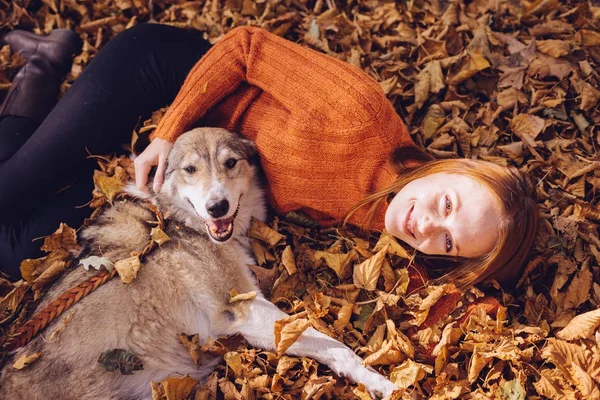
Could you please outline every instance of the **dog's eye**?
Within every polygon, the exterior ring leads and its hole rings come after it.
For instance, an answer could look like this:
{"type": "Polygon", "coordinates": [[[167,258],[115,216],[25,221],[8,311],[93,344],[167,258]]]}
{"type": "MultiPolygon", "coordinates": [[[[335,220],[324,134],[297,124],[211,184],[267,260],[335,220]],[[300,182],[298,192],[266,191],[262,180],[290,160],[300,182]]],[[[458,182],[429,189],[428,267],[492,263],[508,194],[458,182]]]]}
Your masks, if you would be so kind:
{"type": "Polygon", "coordinates": [[[237,163],[237,160],[233,158],[228,158],[230,159],[226,160],[225,165],[228,169],[231,169],[235,167],[237,163]]]}
{"type": "Polygon", "coordinates": [[[187,173],[192,174],[196,172],[196,167],[192,165],[189,165],[184,168],[184,169],[187,173]]]}

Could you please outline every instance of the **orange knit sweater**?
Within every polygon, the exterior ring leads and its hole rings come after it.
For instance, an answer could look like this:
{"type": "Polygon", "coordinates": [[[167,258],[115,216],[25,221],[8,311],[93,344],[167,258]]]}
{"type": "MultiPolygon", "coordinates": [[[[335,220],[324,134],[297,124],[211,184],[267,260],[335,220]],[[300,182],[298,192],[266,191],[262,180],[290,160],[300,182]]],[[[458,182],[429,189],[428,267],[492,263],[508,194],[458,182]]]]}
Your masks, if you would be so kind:
{"type": "MultiPolygon", "coordinates": [[[[268,195],[270,203],[279,214],[294,210],[304,211],[325,226],[339,222],[350,208],[367,195],[385,188],[393,182],[396,176],[388,162],[391,151],[400,146],[414,146],[405,126],[377,83],[356,67],[288,41],[259,28],[239,27],[227,34],[194,66],[169,110],[160,122],[153,136],[173,141],[200,120],[200,125],[222,127],[239,133],[255,141],[269,186],[268,195]]],[[[366,210],[359,210],[350,221],[360,223],[366,210]]],[[[380,210],[374,228],[383,228],[383,214],[380,210]]]]}

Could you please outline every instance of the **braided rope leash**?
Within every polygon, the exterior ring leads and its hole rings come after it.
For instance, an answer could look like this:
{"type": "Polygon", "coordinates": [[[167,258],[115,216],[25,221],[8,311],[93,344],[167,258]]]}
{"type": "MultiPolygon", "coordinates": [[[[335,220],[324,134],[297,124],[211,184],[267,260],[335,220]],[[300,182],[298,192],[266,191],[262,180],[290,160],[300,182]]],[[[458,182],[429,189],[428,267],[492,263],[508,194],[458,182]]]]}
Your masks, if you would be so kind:
{"type": "Polygon", "coordinates": [[[73,288],[62,294],[37,313],[23,325],[19,327],[9,341],[4,345],[4,349],[8,351],[15,350],[27,344],[42,330],[67,310],[93,291],[117,275],[116,269],[111,272],[104,270],[73,288]]]}
{"type": "MultiPolygon", "coordinates": [[[[3,349],[7,351],[12,351],[24,346],[30,342],[38,333],[52,323],[58,317],[93,291],[113,278],[118,274],[116,268],[110,272],[103,270],[90,278],[64,293],[30,318],[26,323],[19,327],[7,342],[3,345],[3,349]]],[[[164,229],[164,218],[160,210],[154,205],[150,203],[148,206],[156,215],[158,228],[164,229]]],[[[140,261],[146,256],[156,247],[157,243],[152,238],[148,244],[139,255],[140,261]]]]}

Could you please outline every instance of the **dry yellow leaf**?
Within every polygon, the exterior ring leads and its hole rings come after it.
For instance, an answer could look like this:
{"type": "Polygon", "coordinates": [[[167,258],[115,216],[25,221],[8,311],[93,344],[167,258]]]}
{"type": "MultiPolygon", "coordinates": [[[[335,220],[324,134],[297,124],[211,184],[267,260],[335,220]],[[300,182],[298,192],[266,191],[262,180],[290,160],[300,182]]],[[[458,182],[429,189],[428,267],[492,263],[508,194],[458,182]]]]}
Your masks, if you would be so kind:
{"type": "Polygon", "coordinates": [[[240,294],[235,288],[230,288],[230,293],[229,304],[237,302],[242,301],[252,300],[256,298],[257,294],[255,291],[252,291],[240,294]]]}
{"type": "Polygon", "coordinates": [[[320,259],[324,260],[327,266],[335,271],[338,277],[342,279],[346,279],[351,275],[352,269],[352,262],[356,259],[357,255],[355,250],[351,250],[350,252],[346,253],[333,253],[325,251],[316,251],[314,254],[315,259],[320,259]]]}
{"type": "Polygon", "coordinates": [[[481,345],[477,344],[479,345],[475,345],[474,350],[472,354],[469,362],[468,373],[468,380],[471,384],[475,382],[478,378],[481,371],[492,359],[492,357],[487,357],[482,355],[480,349],[481,345]]]}
{"type": "Polygon", "coordinates": [[[229,368],[233,371],[236,377],[237,377],[241,376],[243,367],[242,364],[242,359],[239,353],[235,351],[231,351],[233,352],[227,352],[224,356],[224,360],[229,368]]]}
{"type": "Polygon", "coordinates": [[[582,29],[577,34],[578,41],[584,46],[600,46],[600,33],[596,31],[592,30],[582,29]]]}
{"type": "Polygon", "coordinates": [[[468,57],[467,61],[463,63],[457,74],[452,77],[449,81],[449,85],[455,86],[461,83],[475,75],[478,72],[488,68],[490,65],[489,61],[485,58],[480,50],[474,50],[466,57],[468,57]]]}
{"type": "Polygon", "coordinates": [[[179,378],[171,377],[166,379],[161,382],[166,400],[185,400],[191,393],[194,388],[198,383],[197,380],[187,375],[179,378]]]}
{"type": "Polygon", "coordinates": [[[353,389],[353,394],[358,397],[359,400],[373,400],[365,386],[362,383],[353,389]]]}
{"type": "Polygon", "coordinates": [[[181,343],[188,352],[190,356],[198,368],[200,366],[201,356],[201,348],[199,338],[199,334],[190,335],[183,333],[178,335],[178,338],[181,343]]]}
{"type": "Polygon", "coordinates": [[[597,328],[600,324],[600,308],[577,316],[570,321],[567,326],[557,333],[556,336],[561,339],[568,340],[573,340],[586,338],[592,336],[597,328]]]}
{"type": "Polygon", "coordinates": [[[170,240],[170,237],[159,227],[153,227],[151,231],[151,239],[159,245],[159,246],[170,240]]]}
{"type": "Polygon", "coordinates": [[[407,259],[411,259],[413,256],[409,254],[405,248],[399,244],[396,238],[390,234],[384,229],[381,234],[373,250],[373,251],[378,252],[388,245],[387,253],[393,255],[399,256],[399,257],[407,259]]]}
{"type": "Polygon", "coordinates": [[[260,240],[270,245],[270,246],[274,246],[282,240],[285,236],[272,229],[262,222],[253,217],[252,220],[251,226],[248,232],[248,236],[252,238],[260,240]]]}
{"type": "Polygon", "coordinates": [[[383,262],[387,253],[389,245],[386,245],[372,257],[366,260],[362,263],[354,267],[353,282],[356,287],[371,291],[375,290],[381,271],[383,262]]]}
{"type": "Polygon", "coordinates": [[[65,264],[66,266],[67,261],[71,259],[71,254],[61,248],[57,248],[48,255],[44,257],[36,259],[27,259],[21,262],[20,269],[22,277],[29,283],[33,282],[48,269],[57,264],[65,264]]]}
{"type": "Polygon", "coordinates": [[[26,367],[34,362],[38,359],[39,359],[42,354],[41,352],[37,352],[30,355],[24,354],[16,360],[13,364],[13,368],[20,370],[26,367]]]}
{"type": "Polygon", "coordinates": [[[316,374],[309,379],[303,387],[302,394],[302,399],[313,399],[330,398],[335,386],[336,381],[330,376],[317,377],[316,374]]]}
{"type": "Polygon", "coordinates": [[[41,250],[47,252],[51,252],[57,249],[62,249],[68,252],[74,253],[79,251],[80,247],[77,243],[77,235],[76,230],[63,223],[60,223],[59,227],[54,233],[49,236],[45,238],[43,246],[42,245],[41,250]]]}
{"type": "Polygon", "coordinates": [[[349,303],[342,306],[338,312],[338,318],[334,321],[333,326],[336,331],[340,331],[344,329],[344,328],[350,321],[352,315],[353,303],[349,303]]]}
{"type": "Polygon", "coordinates": [[[105,196],[107,200],[111,203],[118,194],[121,193],[125,186],[125,182],[122,181],[118,176],[114,175],[110,177],[103,173],[95,174],[100,171],[95,171],[94,177],[94,181],[96,186],[101,193],[105,196]]]}
{"type": "Polygon", "coordinates": [[[138,271],[141,265],[140,261],[139,256],[134,256],[126,259],[120,260],[115,263],[114,267],[117,271],[123,283],[128,284],[133,282],[137,276],[138,271]]]}
{"type": "Polygon", "coordinates": [[[292,247],[288,245],[284,250],[281,257],[283,265],[289,274],[292,275],[297,272],[297,269],[295,261],[293,252],[291,248],[292,247]]]}
{"type": "Polygon", "coordinates": [[[567,367],[571,374],[572,380],[575,385],[582,395],[584,399],[596,400],[600,400],[600,391],[598,387],[590,375],[578,365],[572,362],[567,367]]]}
{"type": "Polygon", "coordinates": [[[539,51],[550,56],[554,58],[558,58],[570,54],[570,46],[569,42],[561,40],[549,39],[551,40],[540,40],[536,41],[536,45],[539,51]]]}
{"type": "Polygon", "coordinates": [[[393,369],[390,374],[389,379],[397,386],[402,389],[406,389],[413,385],[422,379],[426,376],[426,372],[423,364],[416,363],[410,359],[407,359],[401,364],[393,369]]]}
{"type": "Polygon", "coordinates": [[[402,351],[398,348],[392,340],[385,340],[382,344],[381,348],[377,351],[367,357],[363,360],[363,364],[368,366],[379,365],[383,365],[398,364],[406,359],[406,357],[402,351]]]}
{"type": "Polygon", "coordinates": [[[294,315],[277,321],[276,320],[274,328],[275,336],[275,346],[277,350],[277,354],[280,358],[290,346],[293,345],[300,336],[310,325],[308,320],[304,318],[300,318],[294,319],[294,315]]]}

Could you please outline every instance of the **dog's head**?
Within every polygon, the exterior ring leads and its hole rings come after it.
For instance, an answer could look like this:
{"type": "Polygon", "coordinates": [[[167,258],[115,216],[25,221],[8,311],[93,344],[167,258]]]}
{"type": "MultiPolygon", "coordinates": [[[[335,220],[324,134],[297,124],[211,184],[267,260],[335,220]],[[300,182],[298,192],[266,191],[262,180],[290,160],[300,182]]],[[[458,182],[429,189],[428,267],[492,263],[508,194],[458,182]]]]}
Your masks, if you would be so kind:
{"type": "Polygon", "coordinates": [[[250,225],[252,215],[259,219],[264,219],[266,213],[256,150],[254,143],[224,129],[216,128],[197,128],[181,135],[174,144],[168,156],[164,185],[156,197],[157,202],[169,209],[171,217],[187,223],[198,229],[204,226],[209,236],[216,242],[225,242],[234,237],[246,233],[250,225]]]}

